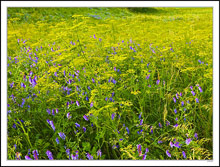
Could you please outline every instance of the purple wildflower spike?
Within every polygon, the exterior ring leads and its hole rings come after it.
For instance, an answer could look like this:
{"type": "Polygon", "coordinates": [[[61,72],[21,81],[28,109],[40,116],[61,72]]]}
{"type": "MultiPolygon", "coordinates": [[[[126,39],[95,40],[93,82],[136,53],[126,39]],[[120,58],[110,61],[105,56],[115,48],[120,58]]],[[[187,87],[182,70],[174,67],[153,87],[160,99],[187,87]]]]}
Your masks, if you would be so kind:
{"type": "Polygon", "coordinates": [[[26,154],[25,159],[28,160],[34,160],[32,159],[28,156],[26,154]]]}
{"type": "Polygon", "coordinates": [[[139,144],[138,143],[137,148],[138,151],[140,157],[142,153],[141,148],[141,144],[139,144]]]}
{"type": "Polygon", "coordinates": [[[72,118],[72,115],[71,117],[70,112],[67,113],[67,117],[68,119],[72,118]]]}
{"type": "Polygon", "coordinates": [[[197,97],[196,99],[196,103],[199,103],[199,99],[197,97]]]}
{"type": "Polygon", "coordinates": [[[173,99],[174,103],[176,103],[176,98],[174,96],[173,99]]]}
{"type": "Polygon", "coordinates": [[[111,116],[111,119],[114,120],[116,114],[114,112],[111,116]]]}
{"type": "Polygon", "coordinates": [[[55,131],[55,127],[53,121],[50,121],[50,124],[53,130],[55,131]]]}
{"type": "Polygon", "coordinates": [[[140,120],[140,125],[143,125],[143,119],[140,120]]]}
{"type": "Polygon", "coordinates": [[[186,155],[184,151],[182,151],[183,158],[186,159],[186,155]]]}
{"type": "Polygon", "coordinates": [[[186,139],[186,144],[189,145],[191,141],[191,138],[187,138],[189,139],[186,139]]]}
{"type": "Polygon", "coordinates": [[[126,129],[128,134],[129,134],[129,130],[127,126],[126,129]]]}
{"type": "Polygon", "coordinates": [[[100,149],[97,151],[97,157],[100,156],[101,158],[102,154],[102,153],[100,149]]]}
{"type": "Polygon", "coordinates": [[[195,132],[194,136],[198,141],[198,134],[196,133],[195,132]]]}
{"type": "Polygon", "coordinates": [[[89,120],[87,116],[85,114],[83,117],[87,122],[89,120]]]}
{"type": "Polygon", "coordinates": [[[76,123],[75,122],[76,127],[80,127],[80,124],[76,123]]]}
{"type": "Polygon", "coordinates": [[[57,137],[56,140],[57,144],[59,144],[59,139],[57,137]]]}
{"type": "Polygon", "coordinates": [[[38,160],[38,155],[39,155],[37,150],[33,150],[33,152],[32,152],[35,160],[38,160]]]}
{"type": "Polygon", "coordinates": [[[53,160],[53,158],[52,151],[51,153],[48,149],[46,152],[46,153],[49,159],[49,160],[53,160]]]}
{"type": "Polygon", "coordinates": [[[169,150],[166,150],[166,153],[168,157],[171,157],[171,153],[170,155],[169,150]]]}
{"type": "Polygon", "coordinates": [[[83,131],[86,132],[86,128],[84,127],[83,126],[83,131]]]}
{"type": "Polygon", "coordinates": [[[65,136],[66,137],[64,133],[63,132],[59,132],[58,135],[64,140],[65,140],[65,136]]]}
{"type": "Polygon", "coordinates": [[[159,122],[159,127],[162,128],[162,124],[160,123],[159,122]]]}
{"type": "Polygon", "coordinates": [[[79,102],[77,100],[76,102],[77,106],[79,106],[79,102]]]}
{"type": "Polygon", "coordinates": [[[177,110],[175,108],[174,110],[175,114],[177,114],[177,110]]]}

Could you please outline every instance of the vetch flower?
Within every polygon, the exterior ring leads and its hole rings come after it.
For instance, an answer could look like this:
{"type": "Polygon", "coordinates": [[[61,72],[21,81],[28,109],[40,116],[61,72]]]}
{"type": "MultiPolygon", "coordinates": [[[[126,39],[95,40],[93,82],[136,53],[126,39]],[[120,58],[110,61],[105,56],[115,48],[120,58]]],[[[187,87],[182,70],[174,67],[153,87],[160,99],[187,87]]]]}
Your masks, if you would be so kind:
{"type": "Polygon", "coordinates": [[[174,126],[174,127],[178,127],[178,126],[177,122],[174,126]]]}
{"type": "Polygon", "coordinates": [[[97,151],[97,157],[100,156],[101,158],[102,154],[102,153],[100,149],[97,151]]]}
{"type": "Polygon", "coordinates": [[[65,140],[65,136],[66,137],[64,133],[63,132],[59,132],[58,135],[64,140],[65,140]]]}
{"type": "Polygon", "coordinates": [[[87,116],[85,114],[83,117],[87,122],[89,120],[87,116]]]}
{"type": "Polygon", "coordinates": [[[143,119],[140,120],[140,125],[143,125],[143,119]]]}
{"type": "Polygon", "coordinates": [[[72,115],[71,117],[70,112],[67,113],[67,117],[68,119],[72,118],[72,115]]]}
{"type": "Polygon", "coordinates": [[[59,144],[59,139],[57,137],[56,140],[57,144],[59,144]]]}
{"type": "Polygon", "coordinates": [[[86,156],[89,160],[93,160],[93,156],[88,153],[86,153],[86,156]]]}
{"type": "Polygon", "coordinates": [[[84,126],[83,129],[84,133],[86,130],[86,128],[84,126]]]}
{"type": "Polygon", "coordinates": [[[160,80],[157,80],[156,82],[157,86],[160,82],[160,80]]]}
{"type": "Polygon", "coordinates": [[[184,151],[182,151],[183,158],[186,159],[186,155],[184,151]]]}
{"type": "Polygon", "coordinates": [[[196,99],[196,103],[199,103],[199,99],[197,97],[196,99]]]}
{"type": "Polygon", "coordinates": [[[140,157],[142,153],[141,148],[141,144],[139,144],[138,143],[137,148],[138,151],[140,157]]]}
{"type": "Polygon", "coordinates": [[[142,160],[145,160],[147,155],[146,152],[143,156],[142,160]]]}
{"type": "Polygon", "coordinates": [[[55,111],[56,110],[52,109],[52,115],[55,116],[55,111]]]}
{"type": "Polygon", "coordinates": [[[177,142],[173,145],[177,148],[180,148],[179,142],[177,142]]]}
{"type": "Polygon", "coordinates": [[[173,141],[170,141],[170,146],[172,149],[174,145],[175,146],[176,145],[171,142],[173,141]]]}
{"type": "Polygon", "coordinates": [[[193,96],[195,96],[195,92],[192,90],[191,92],[193,96]]]}
{"type": "Polygon", "coordinates": [[[177,110],[175,108],[174,110],[175,114],[177,114],[177,110]]]}
{"type": "Polygon", "coordinates": [[[158,143],[159,144],[163,143],[163,142],[159,140],[158,143]]]}
{"type": "Polygon", "coordinates": [[[187,138],[189,139],[186,139],[186,144],[189,145],[191,141],[191,138],[187,138]]]}
{"type": "Polygon", "coordinates": [[[198,141],[198,134],[196,133],[195,132],[194,136],[198,141]]]}
{"type": "Polygon", "coordinates": [[[55,127],[53,121],[50,121],[50,124],[53,130],[55,131],[55,127]]]}
{"type": "Polygon", "coordinates": [[[35,160],[38,160],[38,155],[39,155],[37,150],[33,150],[33,152],[32,152],[35,160]]]}
{"type": "Polygon", "coordinates": [[[129,134],[129,130],[127,126],[126,129],[128,134],[129,134]]]}
{"type": "Polygon", "coordinates": [[[174,103],[176,103],[176,100],[174,96],[173,99],[174,103]]]}
{"type": "Polygon", "coordinates": [[[56,113],[60,112],[58,110],[58,109],[56,109],[56,113]]]}
{"type": "Polygon", "coordinates": [[[53,160],[53,158],[52,151],[51,153],[48,149],[46,152],[46,153],[49,159],[49,160],[53,160]]]}
{"type": "Polygon", "coordinates": [[[162,128],[162,124],[160,123],[159,122],[159,127],[162,128]]]}
{"type": "Polygon", "coordinates": [[[171,153],[170,155],[169,150],[166,150],[166,153],[168,157],[171,157],[171,153]]]}
{"type": "Polygon", "coordinates": [[[201,88],[202,87],[198,87],[201,93],[203,92],[201,88]]]}
{"type": "Polygon", "coordinates": [[[90,105],[90,107],[93,107],[93,104],[95,103],[91,102],[90,105]]]}
{"type": "Polygon", "coordinates": [[[79,106],[79,102],[77,100],[76,102],[77,106],[79,106]]]}
{"type": "Polygon", "coordinates": [[[80,127],[80,124],[76,123],[75,122],[76,127],[80,127]]]}
{"type": "Polygon", "coordinates": [[[114,112],[111,116],[111,119],[114,120],[116,114],[114,112]]]}
{"type": "Polygon", "coordinates": [[[170,122],[168,121],[166,121],[166,126],[169,126],[170,124],[170,122]]]}
{"type": "Polygon", "coordinates": [[[184,106],[184,101],[183,102],[182,100],[181,105],[184,106]]]}
{"type": "Polygon", "coordinates": [[[17,160],[21,160],[21,153],[18,152],[17,151],[15,156],[17,160]]]}
{"type": "Polygon", "coordinates": [[[32,159],[28,156],[26,154],[25,159],[28,160],[34,160],[32,159]]]}

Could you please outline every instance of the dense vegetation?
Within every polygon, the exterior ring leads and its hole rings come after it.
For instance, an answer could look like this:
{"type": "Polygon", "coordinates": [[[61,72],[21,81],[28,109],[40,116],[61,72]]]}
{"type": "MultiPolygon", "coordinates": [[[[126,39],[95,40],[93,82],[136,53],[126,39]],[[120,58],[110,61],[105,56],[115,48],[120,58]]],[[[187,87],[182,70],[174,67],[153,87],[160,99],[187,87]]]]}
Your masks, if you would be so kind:
{"type": "Polygon", "coordinates": [[[212,159],[212,19],[212,8],[206,8],[8,8],[8,33],[7,46],[8,68],[7,72],[8,80],[8,159],[138,159],[154,160],[199,159],[212,159]]]}

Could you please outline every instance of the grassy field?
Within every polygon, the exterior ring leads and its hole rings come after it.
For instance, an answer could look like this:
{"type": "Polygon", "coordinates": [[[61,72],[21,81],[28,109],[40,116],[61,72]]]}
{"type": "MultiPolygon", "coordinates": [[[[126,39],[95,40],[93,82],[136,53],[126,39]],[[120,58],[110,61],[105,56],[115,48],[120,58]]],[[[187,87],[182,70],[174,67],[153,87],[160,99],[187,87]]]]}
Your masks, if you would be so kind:
{"type": "Polygon", "coordinates": [[[212,76],[213,72],[212,55],[212,8],[8,8],[7,40],[8,86],[7,90],[8,94],[8,159],[54,159],[58,160],[67,159],[83,159],[154,160],[177,160],[181,159],[194,160],[202,160],[213,159],[212,131],[213,121],[212,76]]]}

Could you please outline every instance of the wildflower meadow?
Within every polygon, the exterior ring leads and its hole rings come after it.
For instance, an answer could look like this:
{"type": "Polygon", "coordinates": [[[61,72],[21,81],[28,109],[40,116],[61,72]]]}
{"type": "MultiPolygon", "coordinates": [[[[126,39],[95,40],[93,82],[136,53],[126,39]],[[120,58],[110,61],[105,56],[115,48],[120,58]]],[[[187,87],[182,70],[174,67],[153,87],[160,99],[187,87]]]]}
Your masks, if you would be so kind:
{"type": "Polygon", "coordinates": [[[212,8],[125,8],[113,8],[109,7],[97,8],[40,8],[34,7],[28,8],[8,7],[7,15],[7,160],[213,160],[213,154],[213,91],[212,16],[212,8]]]}

